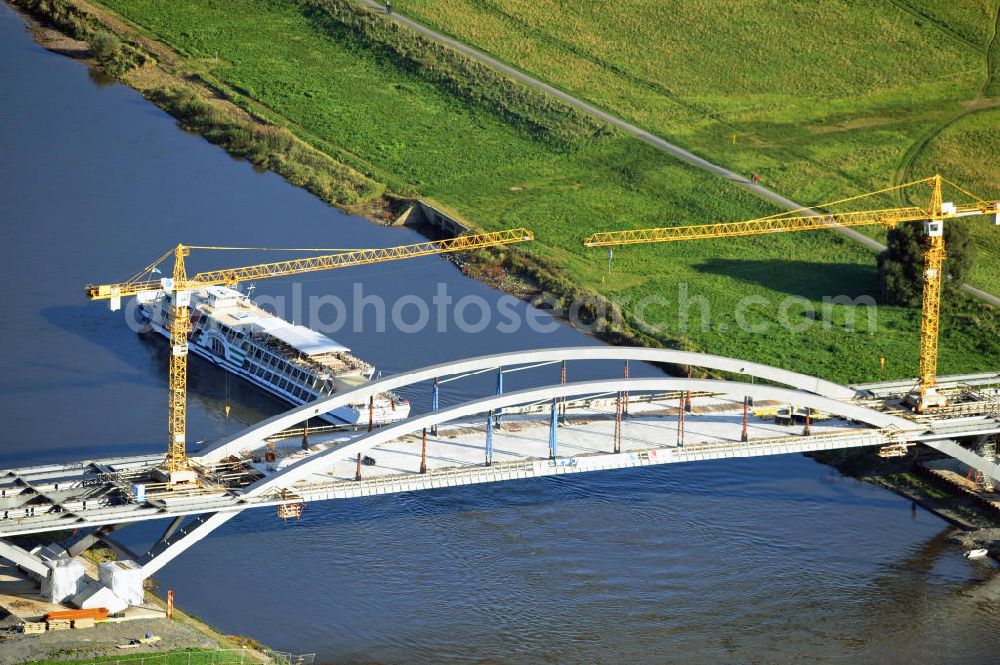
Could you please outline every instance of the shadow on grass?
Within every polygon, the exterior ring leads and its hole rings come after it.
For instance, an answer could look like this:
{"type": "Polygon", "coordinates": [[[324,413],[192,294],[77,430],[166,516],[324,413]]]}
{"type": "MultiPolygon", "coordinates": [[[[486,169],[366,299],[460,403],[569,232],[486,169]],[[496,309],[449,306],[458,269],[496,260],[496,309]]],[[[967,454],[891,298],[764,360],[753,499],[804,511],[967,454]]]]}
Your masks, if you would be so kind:
{"type": "Polygon", "coordinates": [[[849,263],[826,263],[822,270],[818,270],[815,262],[787,260],[716,259],[708,260],[694,267],[701,273],[723,275],[750,284],[755,284],[782,293],[817,300],[827,297],[845,296],[852,298],[868,295],[881,302],[881,285],[875,265],[867,266],[849,263]]]}

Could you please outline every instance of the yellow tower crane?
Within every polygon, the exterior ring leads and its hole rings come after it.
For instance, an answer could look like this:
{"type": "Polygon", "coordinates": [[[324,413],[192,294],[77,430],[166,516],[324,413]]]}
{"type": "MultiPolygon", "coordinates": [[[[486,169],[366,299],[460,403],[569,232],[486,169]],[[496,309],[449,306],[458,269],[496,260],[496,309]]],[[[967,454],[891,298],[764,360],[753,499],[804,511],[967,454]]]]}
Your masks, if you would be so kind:
{"type": "Polygon", "coordinates": [[[130,279],[122,283],[85,286],[85,295],[92,300],[109,300],[112,311],[120,309],[121,299],[146,292],[167,291],[171,305],[168,326],[170,336],[167,452],[161,475],[171,484],[197,482],[197,475],[186,457],[186,392],[188,337],[191,331],[189,304],[192,290],[213,285],[235,286],[242,281],[263,279],[434,255],[481,249],[532,240],[534,235],[524,227],[510,230],[463,236],[450,239],[384,248],[349,250],[302,249],[298,251],[324,251],[333,253],[289,260],[198,273],[189,278],[185,269],[185,259],[192,250],[267,250],[271,248],[212,247],[177,245],[130,279]],[[175,260],[170,278],[151,279],[152,275],[159,272],[157,266],[171,256],[175,260]]]}
{"type": "Polygon", "coordinates": [[[994,214],[994,224],[1000,225],[1000,201],[984,201],[937,174],[929,178],[817,206],[826,208],[889,192],[924,185],[930,185],[931,195],[927,208],[907,207],[819,214],[805,208],[747,221],[595,233],[585,240],[585,246],[593,247],[749,236],[775,233],[873,225],[880,225],[890,228],[904,222],[923,221],[926,239],[923,255],[923,272],[919,388],[909,399],[919,412],[946,405],[946,398],[936,391],[940,299],[942,283],[942,265],[946,255],[943,233],[944,220],[976,215],[994,214]],[[957,205],[942,201],[942,183],[950,185],[973,200],[971,204],[957,205]]]}

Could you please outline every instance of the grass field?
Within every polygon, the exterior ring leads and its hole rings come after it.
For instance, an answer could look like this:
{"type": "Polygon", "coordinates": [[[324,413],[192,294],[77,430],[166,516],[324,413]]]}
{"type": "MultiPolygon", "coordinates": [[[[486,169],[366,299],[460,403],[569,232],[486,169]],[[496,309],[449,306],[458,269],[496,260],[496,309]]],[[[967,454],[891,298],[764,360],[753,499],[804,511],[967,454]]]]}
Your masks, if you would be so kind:
{"type": "MultiPolygon", "coordinates": [[[[760,174],[765,184],[806,205],[928,176],[940,168],[947,177],[981,187],[971,190],[983,196],[996,196],[1000,174],[995,161],[973,161],[960,171],[938,151],[941,143],[928,139],[968,110],[970,99],[986,107],[1000,102],[983,94],[1000,95],[989,82],[987,54],[993,41],[992,68],[1000,67],[1000,53],[993,34],[1000,2],[996,0],[853,0],[693,2],[685,0],[624,0],[613,3],[575,3],[562,0],[398,0],[397,9],[712,160],[746,174],[760,174]]],[[[1000,263],[984,261],[972,278],[977,285],[1000,293],[1000,263]]],[[[985,245],[996,243],[977,227],[976,240],[985,245]]],[[[959,144],[964,149],[1000,148],[996,141],[989,145],[959,144]]]]}
{"type": "Polygon", "coordinates": [[[73,659],[47,660],[32,661],[24,665],[52,665],[63,664],[68,661],[80,665],[250,665],[261,662],[257,654],[236,649],[220,650],[178,649],[159,653],[125,654],[87,658],[83,658],[76,654],[73,659]]]}
{"type": "MultiPolygon", "coordinates": [[[[872,254],[845,240],[823,233],[617,250],[612,276],[606,275],[605,251],[582,249],[581,239],[594,230],[670,223],[682,220],[740,219],[774,211],[742,189],[687,166],[634,139],[603,131],[562,131],[574,118],[553,119],[551,127],[536,131],[499,113],[475,92],[458,93],[442,83],[439,62],[425,63],[419,50],[404,62],[371,35],[396,35],[379,16],[363,12],[367,36],[334,21],[311,18],[293,0],[176,0],[168,4],[151,0],[102,0],[102,4],[124,15],[192,60],[191,67],[207,72],[284,118],[297,134],[320,148],[331,147],[369,161],[373,172],[391,174],[405,187],[441,202],[486,229],[522,225],[535,229],[538,241],[524,248],[583,288],[634,302],[646,296],[665,296],[670,302],[650,308],[649,320],[665,327],[654,335],[663,342],[772,363],[845,381],[880,378],[879,355],[888,358],[886,378],[916,374],[918,313],[888,306],[878,308],[878,331],[870,334],[845,329],[843,307],[835,307],[832,326],[811,325],[803,309],[821,310],[823,296],[880,294],[872,254]],[[676,319],[680,285],[686,285],[688,298],[702,297],[712,310],[709,329],[701,330],[699,310],[695,310],[695,324],[683,330],[676,319]],[[737,325],[741,298],[751,294],[760,300],[744,313],[748,324],[768,325],[768,333],[746,332],[737,325]],[[779,306],[788,295],[802,297],[783,312],[779,306]],[[782,319],[800,329],[809,324],[809,330],[786,331],[782,319]],[[553,142],[550,135],[571,137],[553,142]]],[[[973,371],[1000,364],[1000,324],[993,310],[956,296],[944,320],[941,371],[973,371]]],[[[975,64],[961,49],[944,38],[934,43],[956,67],[975,64]]],[[[643,49],[634,39],[629,48],[643,49]]]]}

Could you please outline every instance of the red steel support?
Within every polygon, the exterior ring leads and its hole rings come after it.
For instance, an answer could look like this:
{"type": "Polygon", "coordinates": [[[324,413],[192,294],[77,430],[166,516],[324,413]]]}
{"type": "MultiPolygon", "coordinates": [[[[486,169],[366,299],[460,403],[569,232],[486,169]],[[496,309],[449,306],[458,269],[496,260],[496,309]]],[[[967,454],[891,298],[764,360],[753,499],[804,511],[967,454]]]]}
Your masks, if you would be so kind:
{"type": "MultiPolygon", "coordinates": [[[[561,364],[561,384],[565,385],[567,381],[567,364],[565,360],[561,364]]],[[[566,399],[564,396],[560,401],[560,419],[565,421],[566,411],[566,399]]]]}
{"type": "Polygon", "coordinates": [[[357,461],[355,481],[361,481],[362,477],[361,471],[362,465],[362,454],[359,452],[357,456],[357,461]]]}
{"type": "Polygon", "coordinates": [[[749,402],[749,398],[745,396],[743,404],[743,412],[742,427],[741,442],[748,442],[748,422],[749,402]]]}
{"type": "Polygon", "coordinates": [[[369,415],[368,432],[373,432],[373,424],[374,402],[374,396],[370,396],[369,401],[369,415]]]}
{"type": "MultiPolygon", "coordinates": [[[[628,416],[629,398],[629,394],[626,390],[624,393],[624,397],[623,414],[628,416]]],[[[629,378],[629,360],[626,359],[624,362],[624,379],[627,381],[629,378]]]]}
{"type": "MultiPolygon", "coordinates": [[[[691,394],[690,388],[686,392],[686,397],[684,410],[689,413],[692,413],[691,394]]],[[[691,379],[693,375],[693,369],[689,366],[687,378],[691,379]]]]}
{"type": "Polygon", "coordinates": [[[427,471],[426,455],[427,443],[427,429],[423,427],[422,438],[422,447],[420,469],[420,474],[425,474],[427,471]]]}
{"type": "Polygon", "coordinates": [[[683,446],[684,442],[684,430],[685,408],[685,397],[683,393],[681,393],[679,404],[678,413],[677,446],[683,446]]]}
{"type": "Polygon", "coordinates": [[[621,453],[621,433],[622,423],[623,407],[622,392],[619,392],[617,398],[615,423],[614,434],[614,453],[621,453]]]}

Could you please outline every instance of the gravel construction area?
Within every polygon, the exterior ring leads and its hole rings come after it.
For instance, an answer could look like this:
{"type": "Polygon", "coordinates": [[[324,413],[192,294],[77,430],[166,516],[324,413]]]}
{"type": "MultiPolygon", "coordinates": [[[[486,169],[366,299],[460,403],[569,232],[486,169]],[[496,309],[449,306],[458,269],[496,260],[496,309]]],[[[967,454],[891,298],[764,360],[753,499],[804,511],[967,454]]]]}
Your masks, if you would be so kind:
{"type": "Polygon", "coordinates": [[[53,659],[71,661],[86,658],[117,655],[128,657],[186,648],[217,649],[218,644],[185,624],[164,619],[137,620],[121,622],[103,622],[90,629],[52,631],[37,635],[27,635],[5,629],[6,622],[0,619],[0,665],[13,665],[41,659],[53,659]],[[144,637],[147,632],[162,637],[158,643],[126,649],[118,649],[117,645],[126,643],[130,640],[144,637]]]}

